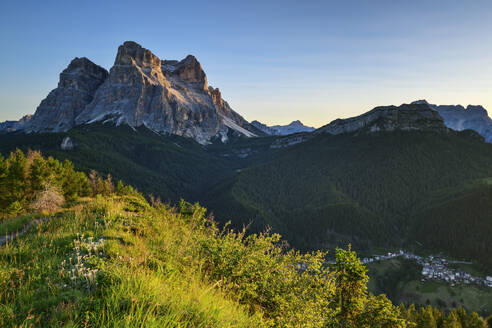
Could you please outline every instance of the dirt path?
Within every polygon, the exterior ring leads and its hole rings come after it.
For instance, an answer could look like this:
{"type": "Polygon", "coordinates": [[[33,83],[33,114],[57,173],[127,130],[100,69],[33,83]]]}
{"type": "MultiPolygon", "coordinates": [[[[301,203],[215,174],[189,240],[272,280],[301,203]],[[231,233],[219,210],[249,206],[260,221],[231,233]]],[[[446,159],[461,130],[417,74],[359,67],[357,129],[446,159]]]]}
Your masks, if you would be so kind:
{"type": "Polygon", "coordinates": [[[20,230],[9,235],[3,236],[0,237],[0,247],[8,242],[15,240],[18,237],[23,235],[34,225],[36,225],[45,222],[49,220],[49,218],[45,217],[46,218],[41,218],[32,220],[31,222],[26,225],[20,230]]]}

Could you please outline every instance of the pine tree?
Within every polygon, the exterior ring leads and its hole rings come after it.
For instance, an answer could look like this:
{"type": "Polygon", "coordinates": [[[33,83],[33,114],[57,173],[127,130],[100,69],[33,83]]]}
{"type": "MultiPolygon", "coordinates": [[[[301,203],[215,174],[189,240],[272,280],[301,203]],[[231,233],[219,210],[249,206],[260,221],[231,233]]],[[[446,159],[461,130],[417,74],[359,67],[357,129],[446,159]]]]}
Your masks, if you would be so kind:
{"type": "Polygon", "coordinates": [[[422,308],[420,310],[419,317],[417,321],[417,327],[422,328],[437,328],[437,323],[434,316],[432,307],[430,306],[426,306],[428,307],[422,308]]]}
{"type": "Polygon", "coordinates": [[[402,328],[407,327],[407,321],[401,318],[399,308],[395,306],[389,301],[385,295],[376,296],[367,294],[367,284],[368,280],[367,271],[360,261],[355,252],[351,250],[350,244],[348,250],[336,249],[336,260],[335,269],[336,279],[335,302],[337,305],[337,320],[340,327],[367,328],[402,328]]]}
{"type": "Polygon", "coordinates": [[[342,327],[354,327],[356,317],[361,314],[364,305],[363,301],[367,294],[367,288],[366,284],[368,281],[367,271],[358,258],[355,252],[351,250],[350,244],[348,250],[336,249],[336,260],[335,271],[337,276],[336,281],[336,298],[339,309],[338,317],[342,327]]]}
{"type": "Polygon", "coordinates": [[[5,184],[6,182],[6,188],[5,192],[7,197],[10,204],[15,203],[19,203],[21,207],[26,197],[25,191],[27,186],[26,182],[26,178],[27,160],[22,151],[18,149],[16,151],[11,153],[7,159],[7,163],[8,169],[5,184]]]}
{"type": "Polygon", "coordinates": [[[0,155],[0,209],[5,209],[9,203],[9,201],[7,193],[7,181],[8,169],[7,164],[5,159],[0,155]]]}

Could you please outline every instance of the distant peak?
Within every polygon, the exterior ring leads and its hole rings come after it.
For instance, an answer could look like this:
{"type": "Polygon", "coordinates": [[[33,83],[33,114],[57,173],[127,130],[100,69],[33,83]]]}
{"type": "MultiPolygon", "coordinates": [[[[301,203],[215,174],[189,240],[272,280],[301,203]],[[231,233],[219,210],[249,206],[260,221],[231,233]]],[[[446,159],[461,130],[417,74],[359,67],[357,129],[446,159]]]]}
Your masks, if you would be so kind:
{"type": "Polygon", "coordinates": [[[484,107],[480,105],[469,105],[466,108],[466,110],[474,111],[472,110],[479,111],[486,111],[484,107]]]}
{"type": "Polygon", "coordinates": [[[194,55],[189,54],[189,55],[186,56],[182,61],[183,64],[192,64],[196,63],[200,64],[199,63],[197,59],[194,55]]]}
{"type": "Polygon", "coordinates": [[[421,100],[414,101],[410,104],[428,104],[426,105],[430,104],[424,99],[421,99],[421,100]]]}
{"type": "Polygon", "coordinates": [[[141,48],[143,47],[139,44],[133,41],[125,41],[122,46],[122,47],[136,49],[141,48]]]}
{"type": "Polygon", "coordinates": [[[85,57],[75,57],[69,64],[66,69],[61,73],[63,74],[72,73],[82,71],[86,72],[89,74],[100,76],[104,79],[108,74],[107,70],[91,61],[85,57]]]}
{"type": "Polygon", "coordinates": [[[256,120],[255,120],[250,123],[264,132],[270,135],[286,135],[303,132],[311,132],[315,130],[313,127],[309,127],[304,125],[300,120],[293,121],[287,125],[280,125],[268,126],[256,120]]]}

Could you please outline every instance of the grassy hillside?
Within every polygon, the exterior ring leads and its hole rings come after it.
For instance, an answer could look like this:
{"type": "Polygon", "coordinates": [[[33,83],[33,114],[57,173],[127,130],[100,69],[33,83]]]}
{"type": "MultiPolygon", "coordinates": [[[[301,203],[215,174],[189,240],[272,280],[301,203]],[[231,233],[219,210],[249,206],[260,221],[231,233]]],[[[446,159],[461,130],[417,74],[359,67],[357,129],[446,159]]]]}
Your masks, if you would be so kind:
{"type": "Polygon", "coordinates": [[[20,325],[35,326],[146,327],[150,326],[169,327],[258,327],[261,321],[259,317],[248,313],[247,308],[238,304],[211,284],[202,281],[200,272],[186,271],[183,267],[189,258],[177,263],[176,252],[189,256],[190,247],[185,242],[193,231],[178,223],[182,216],[167,210],[150,212],[149,206],[141,199],[106,200],[100,198],[86,201],[53,217],[47,222],[35,228],[26,236],[0,249],[0,271],[1,295],[0,326],[7,327],[20,325]]]}
{"type": "MultiPolygon", "coordinates": [[[[353,252],[337,250],[337,265],[332,269],[322,267],[323,253],[301,255],[283,248],[277,235],[252,235],[248,237],[241,233],[218,229],[205,217],[203,208],[186,203],[177,209],[161,205],[152,208],[140,195],[126,196],[115,196],[81,200],[76,204],[50,216],[47,220],[33,226],[28,233],[0,247],[0,326],[5,327],[276,327],[340,327],[344,326],[369,327],[405,327],[412,322],[417,322],[426,312],[407,319],[407,312],[391,305],[384,296],[375,297],[366,293],[367,275],[353,252]],[[301,262],[304,269],[298,270],[301,262]]],[[[471,322],[467,327],[485,327],[483,321],[475,314],[465,314],[461,322],[471,322]]],[[[0,222],[1,228],[15,218],[0,222]]],[[[447,318],[441,312],[431,309],[440,315],[442,320],[447,318]]]]}
{"type": "Polygon", "coordinates": [[[29,233],[0,248],[0,323],[2,327],[25,326],[154,327],[282,327],[321,326],[329,320],[335,320],[336,306],[324,314],[321,308],[329,309],[336,298],[334,289],[328,288],[333,274],[319,267],[322,259],[316,254],[303,256],[277,248],[278,237],[265,235],[246,237],[242,234],[218,230],[206,220],[204,209],[184,203],[178,210],[164,206],[150,207],[141,196],[131,196],[87,199],[53,216],[47,221],[32,228],[29,233]],[[309,269],[302,274],[293,267],[303,262],[309,269]]]}

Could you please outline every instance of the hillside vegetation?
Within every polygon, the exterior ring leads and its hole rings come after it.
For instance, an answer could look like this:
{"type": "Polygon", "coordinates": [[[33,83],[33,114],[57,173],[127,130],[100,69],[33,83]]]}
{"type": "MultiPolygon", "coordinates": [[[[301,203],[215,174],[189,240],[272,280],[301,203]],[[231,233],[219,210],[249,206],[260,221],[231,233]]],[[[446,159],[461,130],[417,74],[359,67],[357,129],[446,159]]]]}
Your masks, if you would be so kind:
{"type": "Polygon", "coordinates": [[[159,197],[166,201],[179,202],[180,197],[192,200],[197,200],[203,189],[213,181],[234,172],[234,164],[227,158],[219,158],[205,151],[204,147],[193,141],[182,137],[171,135],[163,137],[145,128],[134,130],[127,126],[119,127],[97,125],[77,128],[65,133],[25,134],[10,134],[0,138],[0,152],[6,156],[12,151],[18,148],[26,152],[30,149],[39,150],[62,161],[68,159],[73,162],[78,170],[88,173],[92,170],[99,172],[103,175],[111,174],[115,179],[124,181],[136,188],[159,197]],[[71,138],[76,145],[73,150],[65,151],[59,147],[66,136],[71,138]]]}
{"type": "Polygon", "coordinates": [[[66,133],[48,134],[10,134],[0,137],[0,150],[5,156],[19,145],[23,150],[38,149],[61,160],[69,159],[74,162],[76,168],[89,174],[92,169],[127,183],[166,202],[177,204],[180,198],[203,203],[220,223],[230,222],[236,230],[249,225],[249,231],[260,232],[269,226],[275,232],[281,233],[292,246],[304,250],[329,249],[350,243],[357,249],[369,252],[375,248],[413,248],[422,245],[424,250],[443,252],[449,256],[480,262],[487,270],[492,270],[492,263],[488,254],[492,253],[492,244],[487,240],[492,228],[485,181],[492,177],[492,146],[472,132],[395,131],[369,134],[339,135],[319,134],[300,144],[277,149],[270,146],[285,143],[295,137],[238,138],[227,144],[217,143],[204,147],[191,140],[176,136],[160,136],[145,128],[133,130],[128,127],[94,125],[79,127],[66,133]],[[62,151],[59,145],[67,135],[74,141],[75,149],[62,151]],[[472,211],[462,210],[475,206],[476,195],[481,195],[481,204],[472,211]]]}
{"type": "MultiPolygon", "coordinates": [[[[300,253],[287,247],[278,234],[264,233],[246,235],[244,231],[234,231],[227,227],[221,228],[207,215],[205,208],[182,201],[178,207],[171,207],[155,201],[150,205],[142,195],[121,184],[115,188],[100,188],[111,185],[110,180],[88,179],[92,197],[75,197],[61,209],[43,211],[39,214],[48,219],[32,225],[29,232],[0,247],[0,326],[5,327],[274,327],[438,327],[486,327],[485,322],[476,314],[459,309],[445,314],[434,308],[395,307],[385,296],[374,296],[367,293],[367,273],[353,250],[336,249],[336,263],[332,266],[324,265],[325,252],[300,253]]],[[[10,222],[19,218],[5,218],[0,223],[0,228],[12,233],[10,222]]],[[[21,216],[23,224],[27,224],[32,216],[21,216]]],[[[30,169],[24,179],[35,176],[30,169]]],[[[35,214],[28,208],[20,212],[35,214]]],[[[10,182],[4,175],[1,182],[10,182]]]]}

